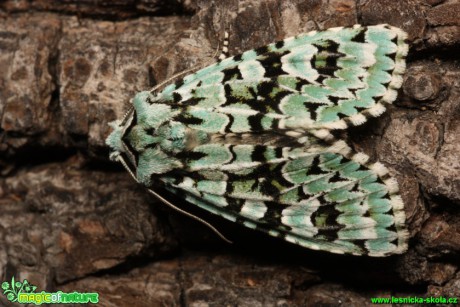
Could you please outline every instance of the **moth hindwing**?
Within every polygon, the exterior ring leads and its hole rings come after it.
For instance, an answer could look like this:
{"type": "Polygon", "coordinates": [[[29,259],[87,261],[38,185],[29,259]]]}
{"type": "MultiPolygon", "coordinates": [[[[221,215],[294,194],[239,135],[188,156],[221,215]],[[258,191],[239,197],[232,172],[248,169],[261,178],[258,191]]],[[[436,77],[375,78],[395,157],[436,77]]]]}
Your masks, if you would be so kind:
{"type": "Polygon", "coordinates": [[[402,30],[387,25],[367,26],[352,26],[302,34],[222,60],[185,77],[159,91],[139,92],[133,100],[133,109],[124,120],[111,123],[114,130],[106,140],[112,151],[112,159],[122,161],[140,183],[149,188],[161,186],[203,209],[248,227],[308,248],[343,254],[385,256],[404,252],[407,248],[408,233],[405,226],[405,214],[397,183],[381,163],[369,163],[366,154],[356,153],[342,140],[335,140],[330,131],[364,123],[370,117],[376,117],[385,111],[385,105],[393,102],[402,83],[408,46],[405,41],[406,35],[402,30]]]}

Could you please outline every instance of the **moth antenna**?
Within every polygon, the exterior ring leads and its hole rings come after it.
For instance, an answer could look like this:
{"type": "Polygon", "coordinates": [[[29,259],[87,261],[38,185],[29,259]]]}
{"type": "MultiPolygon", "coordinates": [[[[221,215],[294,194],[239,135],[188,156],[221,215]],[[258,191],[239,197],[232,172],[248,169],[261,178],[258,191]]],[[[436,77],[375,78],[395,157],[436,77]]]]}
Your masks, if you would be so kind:
{"type": "Polygon", "coordinates": [[[158,199],[171,208],[203,224],[208,227],[216,234],[222,239],[226,242],[232,244],[233,242],[225,237],[224,235],[217,230],[214,226],[202,219],[184,210],[177,207],[157,193],[150,189],[146,189],[158,199]]]}
{"type": "MultiPolygon", "coordinates": [[[[202,219],[184,210],[179,208],[167,200],[157,193],[150,189],[147,189],[149,193],[153,195],[159,200],[168,206],[176,211],[197,221],[202,223],[203,224],[208,227],[222,239],[226,242],[232,244],[233,242],[225,237],[224,235],[217,230],[214,226],[202,219]]],[[[139,183],[135,175],[124,160],[122,156],[118,156],[117,159],[123,166],[137,183],[139,183]]]]}
{"type": "MultiPolygon", "coordinates": [[[[180,72],[163,81],[157,85],[153,87],[150,91],[153,92],[157,91],[160,88],[166,84],[170,83],[180,77],[190,72],[195,71],[196,71],[209,65],[211,64],[209,62],[201,65],[198,65],[188,69],[180,72]]],[[[228,57],[229,55],[228,49],[229,39],[228,41],[229,35],[227,31],[225,31],[224,34],[224,39],[221,51],[221,53],[217,58],[217,55],[220,49],[219,42],[213,57],[214,59],[218,58],[216,59],[222,60],[228,57]]]]}
{"type": "Polygon", "coordinates": [[[117,159],[117,161],[121,163],[126,170],[137,183],[139,183],[135,175],[129,167],[121,155],[118,155],[116,159],[117,159]]]}
{"type": "Polygon", "coordinates": [[[123,125],[127,119],[128,117],[134,109],[134,107],[131,102],[131,105],[127,111],[125,113],[122,118],[120,126],[121,125],[123,125]]]}
{"type": "Polygon", "coordinates": [[[150,92],[154,92],[166,84],[171,83],[175,80],[184,75],[192,71],[196,71],[207,66],[208,64],[204,65],[199,65],[180,72],[163,81],[155,86],[150,90],[150,92]]]}

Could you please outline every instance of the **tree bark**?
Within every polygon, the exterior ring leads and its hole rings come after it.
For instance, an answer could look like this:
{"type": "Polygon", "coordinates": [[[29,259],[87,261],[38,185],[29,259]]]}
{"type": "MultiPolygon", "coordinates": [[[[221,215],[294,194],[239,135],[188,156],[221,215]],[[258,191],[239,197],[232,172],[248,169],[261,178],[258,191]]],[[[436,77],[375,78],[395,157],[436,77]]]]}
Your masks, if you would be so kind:
{"type": "MultiPolygon", "coordinates": [[[[0,281],[27,279],[40,290],[57,291],[99,292],[102,306],[258,306],[371,305],[371,297],[441,296],[460,297],[460,68],[460,3],[455,0],[366,0],[291,0],[97,1],[5,0],[0,6],[0,281]],[[110,132],[109,122],[122,116],[136,92],[147,89],[188,68],[212,63],[225,31],[229,32],[229,51],[232,55],[304,32],[338,26],[350,26],[358,23],[368,25],[385,23],[402,28],[409,34],[410,49],[404,83],[397,100],[383,115],[348,131],[347,140],[353,147],[384,163],[399,182],[411,237],[409,251],[403,255],[380,259],[336,255],[307,250],[239,227],[215,217],[200,213],[235,243],[231,245],[222,242],[206,227],[167,209],[133,181],[121,167],[109,161],[105,139],[110,132]]],[[[0,304],[8,304],[6,298],[0,294],[0,304]]]]}

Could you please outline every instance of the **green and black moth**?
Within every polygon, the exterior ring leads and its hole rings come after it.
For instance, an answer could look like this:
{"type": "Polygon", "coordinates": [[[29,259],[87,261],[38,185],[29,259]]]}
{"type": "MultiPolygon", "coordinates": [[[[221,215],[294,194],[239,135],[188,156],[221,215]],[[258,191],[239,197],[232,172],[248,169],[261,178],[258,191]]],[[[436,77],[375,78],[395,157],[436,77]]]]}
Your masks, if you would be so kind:
{"type": "Polygon", "coordinates": [[[398,184],[380,162],[370,162],[367,155],[355,152],[342,140],[334,138],[333,131],[363,124],[369,117],[377,117],[385,111],[385,105],[393,103],[401,86],[408,49],[405,32],[389,25],[364,26],[356,25],[306,33],[220,60],[162,88],[138,93],[132,101],[133,107],[122,120],[110,123],[114,130],[106,140],[111,149],[111,159],[122,162],[135,179],[152,191],[159,186],[168,190],[194,205],[232,221],[307,248],[342,254],[385,256],[402,253],[407,249],[408,233],[405,224],[404,204],[398,193],[398,184]]]}

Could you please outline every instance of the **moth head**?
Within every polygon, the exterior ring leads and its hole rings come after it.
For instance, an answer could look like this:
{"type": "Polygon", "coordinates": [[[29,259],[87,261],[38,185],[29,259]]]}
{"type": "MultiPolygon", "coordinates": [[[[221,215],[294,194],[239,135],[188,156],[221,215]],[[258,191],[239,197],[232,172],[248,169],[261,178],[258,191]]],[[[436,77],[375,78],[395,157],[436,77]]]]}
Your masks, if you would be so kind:
{"type": "Polygon", "coordinates": [[[134,154],[130,148],[129,144],[126,142],[125,137],[128,133],[129,129],[133,123],[135,116],[135,112],[132,107],[125,115],[122,120],[116,120],[108,124],[113,128],[113,130],[106,140],[106,144],[110,147],[110,159],[113,161],[124,162],[128,161],[131,166],[135,168],[136,164],[134,154]]]}
{"type": "Polygon", "coordinates": [[[187,130],[184,125],[171,120],[177,114],[178,110],[173,110],[170,105],[160,102],[149,92],[139,92],[132,100],[133,107],[126,114],[122,120],[115,121],[110,123],[113,130],[106,140],[106,144],[111,148],[110,159],[121,163],[131,174],[137,181],[146,185],[150,185],[150,178],[152,174],[162,174],[182,165],[180,161],[172,156],[175,152],[181,152],[186,145],[185,137],[187,130]]]}

